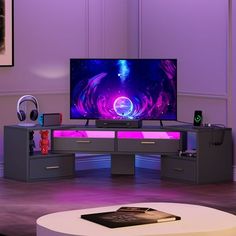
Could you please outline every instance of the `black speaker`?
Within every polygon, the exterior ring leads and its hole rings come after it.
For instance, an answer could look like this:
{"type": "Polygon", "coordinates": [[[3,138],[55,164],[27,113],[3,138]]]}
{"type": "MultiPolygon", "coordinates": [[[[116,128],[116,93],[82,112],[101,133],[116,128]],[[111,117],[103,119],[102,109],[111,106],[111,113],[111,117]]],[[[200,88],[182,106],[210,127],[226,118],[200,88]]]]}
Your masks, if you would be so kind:
{"type": "Polygon", "coordinates": [[[96,127],[101,128],[138,128],[142,127],[142,120],[101,120],[99,119],[95,121],[96,127]]]}
{"type": "Polygon", "coordinates": [[[194,118],[193,122],[194,126],[201,126],[202,122],[202,117],[203,119],[202,115],[202,111],[200,110],[195,110],[194,113],[194,118]]]}

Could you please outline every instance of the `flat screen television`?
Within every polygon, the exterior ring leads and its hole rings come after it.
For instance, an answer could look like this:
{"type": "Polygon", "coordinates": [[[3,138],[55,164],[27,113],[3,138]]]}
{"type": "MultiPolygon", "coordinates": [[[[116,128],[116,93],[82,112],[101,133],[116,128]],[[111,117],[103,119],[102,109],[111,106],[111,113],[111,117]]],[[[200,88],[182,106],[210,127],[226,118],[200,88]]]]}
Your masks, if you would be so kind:
{"type": "Polygon", "coordinates": [[[87,119],[120,120],[177,120],[177,59],[84,59],[74,58],[70,60],[70,119],[87,119]]]}

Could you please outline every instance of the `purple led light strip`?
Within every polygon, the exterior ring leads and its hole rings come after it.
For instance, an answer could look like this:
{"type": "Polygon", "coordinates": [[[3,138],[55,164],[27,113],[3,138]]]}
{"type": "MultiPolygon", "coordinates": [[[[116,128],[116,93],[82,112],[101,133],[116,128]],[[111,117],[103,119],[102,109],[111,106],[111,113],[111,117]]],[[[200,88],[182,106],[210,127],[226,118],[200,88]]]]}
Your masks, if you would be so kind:
{"type": "MultiPolygon", "coordinates": [[[[117,137],[121,139],[180,139],[180,132],[169,132],[159,131],[155,132],[145,131],[117,131],[117,137]]],[[[115,138],[115,131],[94,131],[74,130],[55,130],[53,133],[53,137],[56,138],[64,138],[62,137],[71,138],[115,138]]]]}
{"type": "Polygon", "coordinates": [[[115,136],[115,132],[113,131],[93,131],[75,130],[55,130],[53,133],[53,137],[56,138],[62,138],[64,137],[69,138],[114,138],[115,136]]]}

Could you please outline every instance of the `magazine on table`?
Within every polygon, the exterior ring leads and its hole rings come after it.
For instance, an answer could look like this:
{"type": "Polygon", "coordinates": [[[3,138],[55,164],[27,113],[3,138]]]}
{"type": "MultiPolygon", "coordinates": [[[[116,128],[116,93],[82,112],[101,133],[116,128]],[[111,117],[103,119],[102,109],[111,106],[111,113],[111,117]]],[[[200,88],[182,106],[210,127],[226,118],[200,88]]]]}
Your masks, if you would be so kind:
{"type": "Polygon", "coordinates": [[[121,227],[138,225],[156,223],[169,222],[179,220],[181,219],[181,217],[170,213],[165,212],[150,208],[140,207],[126,207],[124,206],[115,211],[97,213],[87,214],[81,215],[81,218],[92,222],[97,223],[110,228],[114,228],[121,227]]]}

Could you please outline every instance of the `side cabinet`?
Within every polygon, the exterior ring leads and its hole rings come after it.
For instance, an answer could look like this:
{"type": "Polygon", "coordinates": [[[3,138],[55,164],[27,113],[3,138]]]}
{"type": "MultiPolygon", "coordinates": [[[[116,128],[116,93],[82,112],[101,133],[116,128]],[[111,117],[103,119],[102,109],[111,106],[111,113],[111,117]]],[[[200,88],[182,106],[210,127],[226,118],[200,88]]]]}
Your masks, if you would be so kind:
{"type": "MultiPolygon", "coordinates": [[[[168,178],[178,180],[190,181],[198,184],[209,183],[214,183],[228,181],[233,181],[233,168],[232,135],[232,131],[230,128],[212,127],[196,127],[194,128],[181,128],[181,130],[185,130],[188,135],[190,134],[195,137],[194,144],[194,155],[170,155],[172,156],[162,155],[161,162],[161,178],[168,178]]],[[[188,140],[187,146],[191,146],[190,140],[188,140]]]]}
{"type": "Polygon", "coordinates": [[[75,168],[74,167],[74,153],[56,154],[49,151],[49,153],[43,156],[40,151],[35,151],[32,153],[30,153],[30,132],[34,131],[35,134],[41,130],[51,130],[51,127],[44,127],[36,126],[32,127],[10,126],[5,126],[4,129],[4,177],[11,179],[25,181],[32,181],[44,179],[62,178],[69,177],[74,177],[75,168]]]}
{"type": "Polygon", "coordinates": [[[170,178],[178,180],[182,180],[196,182],[197,178],[197,163],[196,158],[182,158],[178,156],[162,156],[161,161],[161,177],[164,178],[170,178]]]}

